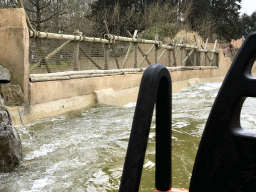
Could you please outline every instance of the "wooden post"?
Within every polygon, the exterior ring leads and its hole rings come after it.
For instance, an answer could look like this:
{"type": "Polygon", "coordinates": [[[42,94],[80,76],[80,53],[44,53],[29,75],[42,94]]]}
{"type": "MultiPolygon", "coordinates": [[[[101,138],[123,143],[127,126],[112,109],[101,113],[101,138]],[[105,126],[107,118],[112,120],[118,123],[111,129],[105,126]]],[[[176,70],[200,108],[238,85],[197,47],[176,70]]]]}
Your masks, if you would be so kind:
{"type": "MultiPolygon", "coordinates": [[[[184,65],[185,67],[185,64],[188,58],[190,58],[192,53],[194,52],[194,50],[193,48],[183,61],[182,63],[182,67],[184,65]]],[[[193,61],[192,60],[192,62],[193,62],[193,61]]]]}
{"type": "Polygon", "coordinates": [[[197,58],[198,54],[197,49],[195,49],[194,54],[194,66],[197,66],[197,58]]]}
{"type": "MultiPolygon", "coordinates": [[[[137,68],[137,64],[138,50],[138,43],[134,43],[134,49],[135,47],[134,54],[134,68],[137,68]]],[[[138,30],[135,30],[133,36],[133,38],[137,38],[137,36],[138,30]]]]}
{"type": "MultiPolygon", "coordinates": [[[[155,44],[155,63],[158,63],[158,46],[159,45],[155,44]]],[[[158,41],[158,34],[155,34],[155,40],[158,41]]]]}
{"type": "Polygon", "coordinates": [[[36,38],[35,37],[35,41],[40,54],[42,58],[42,62],[46,67],[48,73],[51,73],[51,71],[46,59],[41,47],[40,43],[40,39],[36,38]]]}
{"type": "MultiPolygon", "coordinates": [[[[212,53],[212,55],[210,65],[211,67],[213,60],[213,56],[214,58],[215,53],[212,53]]],[[[216,38],[215,42],[213,51],[214,50],[215,51],[216,50],[217,40],[216,38]]]]}
{"type": "MultiPolygon", "coordinates": [[[[40,54],[42,58],[42,60],[46,67],[48,73],[51,73],[51,71],[46,59],[44,54],[41,48],[40,41],[38,38],[35,38],[35,41],[40,54]]],[[[29,19],[29,18],[25,12],[27,25],[30,30],[34,30],[29,19]]],[[[24,9],[24,7],[22,1],[23,0],[18,0],[18,3],[19,7],[24,9]]]]}
{"type": "Polygon", "coordinates": [[[132,49],[133,44],[131,41],[127,51],[123,64],[122,68],[125,68],[125,65],[129,55],[132,50],[131,47],[132,49]]]}
{"type": "MultiPolygon", "coordinates": [[[[74,44],[74,56],[73,54],[74,60],[74,66],[73,70],[76,71],[80,70],[79,69],[79,41],[75,41],[73,42],[74,44]]],[[[78,31],[80,30],[76,29],[73,34],[76,35],[83,35],[81,34],[83,33],[78,31]]]]}
{"type": "MultiPolygon", "coordinates": [[[[115,52],[113,44],[111,44],[111,48],[114,54],[116,64],[118,69],[120,69],[117,57],[116,52],[115,52]]],[[[104,19],[103,23],[104,22],[107,33],[108,34],[110,34],[106,21],[104,19]]]]}
{"type": "MultiPolygon", "coordinates": [[[[175,56],[175,59],[177,58],[179,50],[181,49],[179,46],[175,56]]],[[[183,44],[183,40],[184,36],[183,34],[180,42],[180,44],[183,44]]],[[[177,64],[175,60],[175,62],[177,67],[177,64]]],[[[182,61],[181,60],[181,62],[182,62],[182,61]]]]}
{"type": "Polygon", "coordinates": [[[89,56],[83,48],[79,46],[79,48],[86,57],[99,69],[102,70],[102,68],[89,56]]]}
{"type": "Polygon", "coordinates": [[[108,44],[104,44],[104,70],[108,70],[109,69],[108,62],[108,44]]]}
{"type": "Polygon", "coordinates": [[[174,49],[172,50],[174,62],[173,65],[177,66],[175,53],[174,51],[176,51],[174,49]]]}
{"type": "MultiPolygon", "coordinates": [[[[108,70],[109,66],[108,65],[108,49],[109,45],[108,44],[104,44],[104,70],[108,70]]],[[[106,29],[107,33],[110,34],[109,31],[106,21],[104,19],[103,23],[104,22],[106,29]]]]}
{"type": "Polygon", "coordinates": [[[160,59],[164,54],[167,50],[168,49],[164,49],[164,50],[161,54],[157,59],[157,63],[160,59]]]}
{"type": "Polygon", "coordinates": [[[120,69],[119,63],[118,60],[117,55],[114,49],[114,45],[112,43],[111,47],[114,54],[116,64],[118,69],[120,69]]]}
{"type": "Polygon", "coordinates": [[[137,68],[137,64],[138,50],[138,43],[134,43],[135,50],[134,51],[134,68],[137,68]]]}
{"type": "MultiPolygon", "coordinates": [[[[206,52],[203,52],[202,61],[201,62],[201,66],[202,66],[204,59],[205,61],[206,52]]],[[[207,49],[208,37],[205,44],[205,46],[204,50],[206,51],[207,49]]]]}
{"type": "Polygon", "coordinates": [[[147,58],[147,57],[152,50],[155,46],[154,44],[145,55],[144,53],[144,56],[140,63],[139,62],[139,66],[140,68],[145,59],[147,60],[149,65],[151,64],[147,58]]]}
{"type": "MultiPolygon", "coordinates": [[[[67,41],[63,44],[57,48],[52,52],[45,57],[46,61],[52,57],[61,50],[72,41],[70,40],[67,41]]],[[[32,66],[30,69],[31,70],[38,66],[40,64],[40,60],[39,62],[32,66]]]]}
{"type": "MultiPolygon", "coordinates": [[[[133,44],[131,41],[125,57],[122,68],[124,68],[127,60],[128,58],[128,56],[132,50],[131,47],[132,49],[133,44]]],[[[135,30],[134,35],[131,37],[135,38],[137,35],[137,30],[135,30]]],[[[130,36],[130,32],[128,31],[126,31],[128,35],[129,36],[130,36]]]]}
{"type": "MultiPolygon", "coordinates": [[[[195,51],[194,56],[194,66],[198,65],[197,64],[197,53],[198,55],[197,50],[196,48],[195,50],[194,53],[195,51]]],[[[195,39],[194,46],[197,46],[196,37],[194,34],[194,41],[195,39]]]]}
{"type": "MultiPolygon", "coordinates": [[[[143,62],[145,58],[146,60],[150,66],[150,64],[151,64],[147,57],[148,55],[143,52],[139,45],[138,44],[138,49],[142,55],[143,57],[143,62]]],[[[127,34],[129,37],[133,37],[131,33],[127,30],[127,32],[126,30],[127,34]]],[[[136,31],[137,31],[137,30],[136,29],[136,31]]],[[[139,65],[140,67],[140,64],[139,65]]]]}
{"type": "Polygon", "coordinates": [[[183,58],[182,59],[183,55],[183,49],[184,48],[180,47],[180,54],[181,52],[180,57],[180,62],[181,60],[180,66],[183,66],[183,62],[182,64],[183,58]]]}
{"type": "Polygon", "coordinates": [[[171,67],[171,50],[169,48],[167,58],[167,66],[170,67],[171,67]]]}
{"type": "MultiPolygon", "coordinates": [[[[33,28],[30,21],[28,16],[27,15],[26,13],[26,19],[27,25],[30,30],[33,30],[33,28]]],[[[18,2],[19,7],[25,9],[23,4],[22,1],[23,0],[17,0],[18,2]]]]}

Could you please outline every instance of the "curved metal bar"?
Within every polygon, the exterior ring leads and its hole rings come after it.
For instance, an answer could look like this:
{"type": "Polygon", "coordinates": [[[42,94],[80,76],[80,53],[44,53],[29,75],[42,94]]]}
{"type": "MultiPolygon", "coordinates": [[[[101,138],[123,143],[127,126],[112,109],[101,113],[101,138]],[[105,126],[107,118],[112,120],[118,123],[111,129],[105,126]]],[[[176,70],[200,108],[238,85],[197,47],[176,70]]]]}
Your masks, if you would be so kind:
{"type": "Polygon", "coordinates": [[[205,191],[202,186],[207,186],[207,192],[226,191],[240,191],[242,192],[255,191],[256,173],[256,136],[255,132],[248,131],[243,129],[240,124],[240,116],[243,103],[246,97],[256,97],[256,78],[251,75],[251,70],[256,57],[256,31],[248,35],[242,46],[236,56],[224,80],[214,103],[207,121],[199,147],[191,179],[189,191],[192,192],[205,191]]]}
{"type": "Polygon", "coordinates": [[[156,190],[165,191],[171,189],[171,114],[172,90],[170,73],[163,64],[151,64],[145,71],[142,77],[133,122],[129,141],[122,176],[121,183],[119,191],[131,192],[135,192],[139,190],[140,181],[147,144],[154,107],[156,102],[156,173],[155,180],[156,190]]]}

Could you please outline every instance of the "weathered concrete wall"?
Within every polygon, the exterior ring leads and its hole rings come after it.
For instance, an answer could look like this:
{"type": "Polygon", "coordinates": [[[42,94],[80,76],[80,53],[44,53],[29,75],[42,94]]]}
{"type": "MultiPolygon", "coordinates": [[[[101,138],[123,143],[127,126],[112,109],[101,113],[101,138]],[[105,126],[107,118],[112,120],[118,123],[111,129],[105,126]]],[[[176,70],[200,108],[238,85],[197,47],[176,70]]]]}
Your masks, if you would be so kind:
{"type": "Polygon", "coordinates": [[[142,74],[134,74],[120,75],[100,77],[86,78],[75,79],[67,80],[52,81],[36,82],[29,82],[30,90],[30,104],[32,105],[56,100],[69,98],[72,97],[85,95],[92,94],[94,91],[104,89],[112,88],[113,90],[117,90],[126,89],[139,86],[142,75],[142,74]]]}
{"type": "MultiPolygon", "coordinates": [[[[114,91],[114,94],[112,94],[112,99],[117,97],[117,101],[114,100],[112,103],[106,103],[112,100],[106,99],[105,100],[102,96],[99,100],[97,97],[97,92],[101,92],[101,95],[108,95],[109,91],[105,91],[112,88],[109,88],[96,90],[86,95],[77,96],[66,98],[54,100],[36,104],[30,105],[30,113],[26,113],[24,107],[7,107],[10,111],[12,117],[13,123],[16,126],[21,125],[21,119],[20,121],[19,110],[22,117],[23,123],[26,124],[32,122],[37,119],[52,116],[63,113],[68,111],[75,110],[90,106],[98,100],[99,101],[106,104],[114,104],[119,103],[120,106],[123,106],[131,102],[136,102],[138,94],[140,82],[140,78],[136,87],[126,88],[121,89],[117,90],[112,89],[112,92],[114,91]]],[[[183,89],[191,84],[191,79],[187,79],[185,80],[172,82],[172,89],[173,93],[179,92],[183,89]]],[[[217,76],[215,77],[211,77],[197,78],[197,83],[204,81],[222,81],[224,77],[217,76]]],[[[135,76],[138,76],[138,74],[132,74],[135,76]]],[[[99,77],[104,79],[105,77],[99,77]]],[[[143,74],[139,74],[141,76],[143,74]]]]}
{"type": "Polygon", "coordinates": [[[29,62],[28,58],[29,50],[29,39],[28,30],[26,22],[26,18],[24,9],[0,9],[0,65],[4,66],[10,71],[11,75],[11,79],[10,84],[18,84],[22,89],[24,96],[24,101],[28,106],[28,94],[29,70],[29,62]]]}
{"type": "MultiPolygon", "coordinates": [[[[138,74],[133,74],[117,75],[101,77],[83,78],[78,79],[62,80],[55,81],[33,82],[29,82],[30,90],[30,105],[44,103],[56,100],[69,98],[72,97],[86,95],[91,94],[95,91],[99,90],[112,88],[114,91],[119,90],[127,89],[135,87],[139,87],[142,75],[142,73],[136,73],[138,74]]],[[[220,73],[219,69],[204,69],[200,70],[176,71],[170,72],[171,76],[173,82],[187,80],[193,78],[218,77],[220,73]]]]}
{"type": "MultiPolygon", "coordinates": [[[[123,106],[130,102],[136,102],[141,79],[143,73],[136,73],[134,74],[128,74],[86,78],[64,80],[60,80],[37,82],[29,82],[30,98],[30,114],[25,115],[23,121],[27,123],[39,118],[45,117],[62,113],[68,111],[85,107],[98,101],[107,104],[117,104],[123,106]],[[104,95],[109,98],[104,99],[104,95]],[[113,95],[109,96],[110,92],[113,95]]],[[[172,79],[172,86],[173,92],[178,92],[180,91],[194,82],[207,81],[222,81],[228,70],[232,62],[229,58],[225,58],[221,51],[219,57],[220,57],[219,68],[211,69],[192,70],[182,71],[169,71],[172,79]],[[199,78],[191,81],[194,78],[199,78]]],[[[17,124],[20,124],[18,113],[16,113],[13,118],[17,124]]],[[[22,108],[20,108],[21,114],[25,114],[22,108]]],[[[13,110],[17,111],[17,109],[13,110]]]]}
{"type": "MultiPolygon", "coordinates": [[[[29,82],[29,65],[28,56],[29,46],[28,31],[26,23],[25,11],[22,9],[0,9],[0,64],[9,69],[11,74],[11,83],[20,85],[24,94],[24,98],[25,102],[28,106],[28,108],[22,106],[18,107],[8,107],[11,113],[14,125],[18,125],[21,123],[19,114],[21,114],[24,124],[34,121],[35,119],[59,114],[67,111],[74,110],[88,106],[98,101],[110,104],[118,104],[122,106],[130,102],[136,102],[141,79],[143,73],[116,75],[100,77],[83,78],[63,80],[36,82],[29,82]],[[104,101],[104,94],[107,98],[110,93],[111,97],[104,101]]],[[[173,92],[179,92],[185,87],[194,82],[200,82],[197,80],[192,81],[188,79],[198,78],[206,81],[217,80],[221,81],[227,72],[232,62],[229,58],[225,58],[220,50],[220,55],[219,68],[215,69],[190,70],[184,71],[170,71],[172,80],[173,92]]],[[[153,57],[149,56],[153,63],[153,57]]]]}
{"type": "MultiPolygon", "coordinates": [[[[137,73],[133,74],[115,75],[107,76],[64,80],[60,80],[37,82],[29,82],[30,100],[29,112],[27,115],[23,107],[17,108],[8,108],[11,112],[14,125],[20,125],[21,123],[18,111],[18,108],[25,124],[40,118],[56,115],[67,111],[74,110],[86,107],[98,101],[107,104],[116,104],[123,106],[130,102],[136,102],[138,94],[141,78],[144,73],[137,73]],[[103,98],[108,97],[110,98],[103,98]]],[[[213,69],[190,70],[184,71],[169,71],[172,79],[172,91],[177,93],[194,82],[207,81],[222,81],[231,63],[231,61],[227,59],[220,63],[220,67],[213,69]],[[194,78],[199,78],[195,80],[190,80],[194,78]]]]}

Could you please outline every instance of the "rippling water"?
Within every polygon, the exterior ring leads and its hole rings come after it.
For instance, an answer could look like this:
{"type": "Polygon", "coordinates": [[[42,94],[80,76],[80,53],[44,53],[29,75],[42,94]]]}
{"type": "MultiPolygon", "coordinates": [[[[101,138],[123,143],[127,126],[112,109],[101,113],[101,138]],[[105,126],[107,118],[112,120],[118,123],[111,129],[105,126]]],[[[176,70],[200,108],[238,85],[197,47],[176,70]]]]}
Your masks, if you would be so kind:
{"type": "MultiPolygon", "coordinates": [[[[22,140],[23,151],[25,156],[21,166],[11,173],[0,173],[0,191],[14,192],[16,191],[29,192],[44,191],[86,191],[91,192],[118,191],[132,123],[135,107],[135,102],[124,107],[101,105],[97,105],[77,111],[70,112],[60,116],[39,120],[24,127],[18,127],[19,132],[22,140]]],[[[205,82],[200,84],[187,87],[182,92],[173,94],[173,107],[172,111],[173,119],[173,136],[172,140],[173,150],[173,186],[179,188],[188,188],[195,157],[199,142],[212,105],[222,82],[205,82]]],[[[140,191],[154,191],[155,147],[155,117],[153,117],[140,187],[140,191]]],[[[256,102],[250,98],[246,100],[242,113],[242,124],[249,128],[256,125],[255,115],[251,109],[256,106],[256,102]]]]}

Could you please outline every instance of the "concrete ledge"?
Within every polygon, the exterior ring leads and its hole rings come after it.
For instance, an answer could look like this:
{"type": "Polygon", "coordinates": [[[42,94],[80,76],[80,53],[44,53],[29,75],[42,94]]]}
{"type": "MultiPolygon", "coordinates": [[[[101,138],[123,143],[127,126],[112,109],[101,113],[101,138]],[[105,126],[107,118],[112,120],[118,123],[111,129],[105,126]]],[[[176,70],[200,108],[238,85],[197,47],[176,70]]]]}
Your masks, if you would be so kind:
{"type": "Polygon", "coordinates": [[[139,89],[139,87],[134,87],[132,88],[120,90],[116,90],[116,95],[119,101],[119,105],[122,106],[123,106],[131,102],[136,102],[137,100],[139,89]]]}
{"type": "Polygon", "coordinates": [[[78,96],[65,99],[57,100],[40,104],[30,105],[28,109],[22,106],[16,107],[7,107],[10,112],[14,127],[15,126],[20,126],[21,122],[20,115],[24,124],[27,124],[32,122],[36,120],[37,119],[54,116],[65,112],[79,109],[83,108],[88,107],[94,103],[95,103],[95,97],[93,94],[89,94],[91,95],[78,96]]]}
{"type": "Polygon", "coordinates": [[[193,78],[188,80],[189,85],[193,85],[198,84],[201,82],[199,78],[193,78]]]}
{"type": "MultiPolygon", "coordinates": [[[[72,97],[65,99],[63,99],[47,102],[40,104],[36,104],[32,105],[27,109],[23,107],[6,107],[9,109],[14,126],[20,126],[21,124],[19,113],[20,112],[24,124],[31,123],[37,119],[42,118],[58,115],[65,112],[79,109],[89,107],[98,101],[102,103],[113,105],[118,105],[123,106],[131,102],[136,102],[139,90],[139,87],[135,87],[131,88],[118,90],[108,89],[97,90],[94,94],[90,94],[81,96],[72,97]],[[113,97],[110,99],[107,97],[113,97]]],[[[182,91],[186,87],[190,85],[188,81],[193,81],[190,79],[188,80],[172,82],[172,92],[175,93],[182,91]]],[[[224,76],[220,77],[197,78],[196,83],[207,81],[223,81],[224,76]]]]}
{"type": "Polygon", "coordinates": [[[110,105],[119,105],[119,102],[115,92],[112,88],[108,88],[110,89],[106,89],[98,90],[94,92],[96,99],[97,102],[100,103],[110,105]]]}

